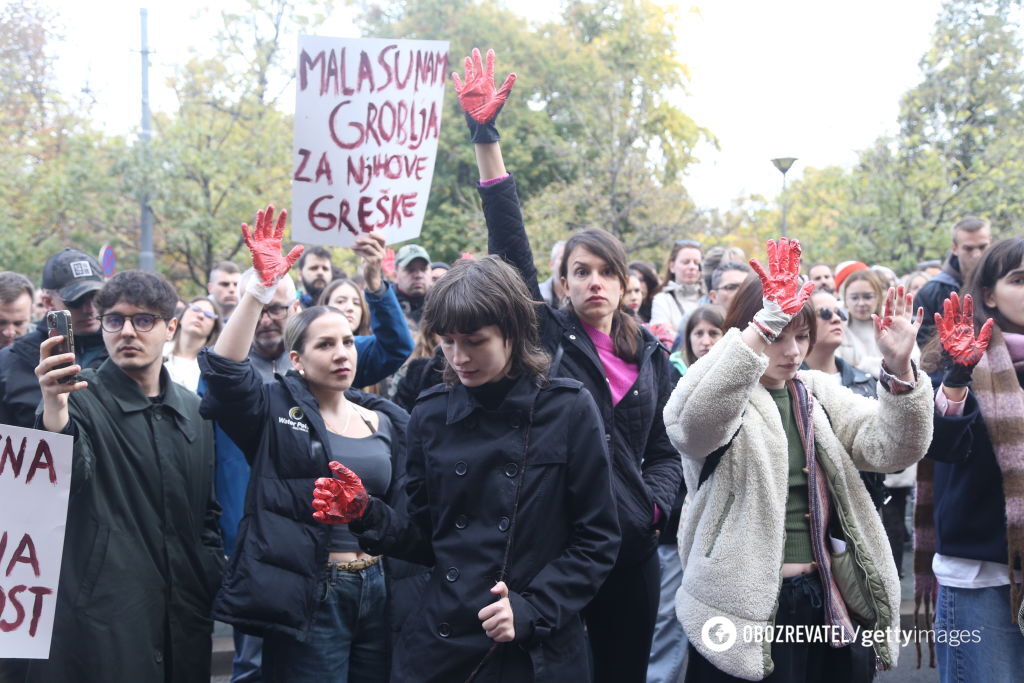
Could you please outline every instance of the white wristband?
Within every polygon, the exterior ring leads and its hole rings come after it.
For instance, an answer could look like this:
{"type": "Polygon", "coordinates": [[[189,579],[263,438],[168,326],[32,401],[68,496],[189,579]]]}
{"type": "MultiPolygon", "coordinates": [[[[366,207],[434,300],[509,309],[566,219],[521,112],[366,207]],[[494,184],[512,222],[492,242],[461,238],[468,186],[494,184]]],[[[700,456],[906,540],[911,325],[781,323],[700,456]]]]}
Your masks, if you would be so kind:
{"type": "Polygon", "coordinates": [[[258,273],[254,273],[247,281],[246,291],[250,294],[263,305],[269,304],[272,300],[280,283],[280,277],[272,285],[268,286],[263,285],[261,281],[258,273]]]}
{"type": "Polygon", "coordinates": [[[794,317],[784,312],[778,304],[765,298],[763,301],[763,308],[755,314],[753,320],[757,322],[760,326],[770,331],[774,336],[778,336],[794,317]]]}

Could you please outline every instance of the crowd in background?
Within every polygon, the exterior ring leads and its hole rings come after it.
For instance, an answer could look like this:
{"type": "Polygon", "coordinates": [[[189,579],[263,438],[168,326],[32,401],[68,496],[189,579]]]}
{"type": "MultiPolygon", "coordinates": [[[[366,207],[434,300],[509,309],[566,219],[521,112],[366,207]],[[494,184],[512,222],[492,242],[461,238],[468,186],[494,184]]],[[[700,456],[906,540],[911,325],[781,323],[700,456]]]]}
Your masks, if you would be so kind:
{"type": "Polygon", "coordinates": [[[354,245],[360,271],[345,274],[323,246],[281,250],[285,216],[269,207],[242,229],[253,264],[219,263],[209,273],[206,295],[185,300],[159,275],[131,270],[106,278],[97,260],[73,247],[54,253],[37,273],[0,272],[0,423],[67,433],[75,438],[72,495],[50,660],[0,662],[2,681],[207,681],[213,619],[234,627],[234,681],[530,680],[667,681],[869,679],[898,660],[892,643],[739,643],[725,652],[709,647],[701,628],[718,614],[742,626],[833,625],[839,634],[899,628],[902,576],[913,571],[923,627],[985,630],[979,643],[927,645],[944,681],[965,670],[989,680],[1009,680],[1024,667],[1024,638],[1018,628],[1023,482],[1024,237],[994,241],[988,221],[968,216],[950,225],[950,249],[908,274],[858,261],[801,264],[797,241],[771,242],[766,256],[679,238],[657,264],[631,259],[615,236],[597,227],[550,245],[549,278],[539,280],[512,176],[505,168],[494,122],[516,79],[493,86],[493,55],[476,55],[456,82],[477,156],[489,254],[444,264],[414,243],[389,256],[382,237],[364,234],[354,245]],[[74,356],[55,354],[46,313],[70,311],[74,356]]]}

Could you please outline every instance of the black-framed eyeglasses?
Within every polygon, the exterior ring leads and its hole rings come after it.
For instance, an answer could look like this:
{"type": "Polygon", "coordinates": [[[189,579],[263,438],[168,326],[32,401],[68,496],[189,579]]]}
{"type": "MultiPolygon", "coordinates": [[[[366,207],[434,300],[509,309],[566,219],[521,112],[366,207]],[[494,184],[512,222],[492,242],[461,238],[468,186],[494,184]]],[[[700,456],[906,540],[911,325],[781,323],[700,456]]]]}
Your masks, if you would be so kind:
{"type": "Polygon", "coordinates": [[[701,244],[695,240],[685,239],[675,241],[675,246],[682,247],[689,247],[699,249],[701,248],[701,244]]]}
{"type": "Polygon", "coordinates": [[[206,310],[194,303],[189,305],[189,309],[194,312],[202,314],[205,318],[213,320],[217,318],[217,314],[206,310]]]}
{"type": "Polygon", "coordinates": [[[289,306],[281,304],[271,304],[273,305],[265,306],[262,308],[260,317],[265,314],[274,320],[281,320],[287,317],[289,306]]]}
{"type": "Polygon", "coordinates": [[[113,333],[121,331],[126,321],[130,321],[135,331],[142,332],[147,332],[152,330],[158,320],[167,320],[167,317],[149,313],[140,313],[132,315],[127,315],[116,313],[107,313],[96,317],[101,321],[102,329],[107,332],[113,333]]]}
{"type": "Polygon", "coordinates": [[[832,308],[820,308],[817,313],[821,319],[826,322],[830,322],[834,315],[838,317],[840,321],[845,322],[847,321],[848,317],[845,311],[840,308],[830,309],[832,308]]]}

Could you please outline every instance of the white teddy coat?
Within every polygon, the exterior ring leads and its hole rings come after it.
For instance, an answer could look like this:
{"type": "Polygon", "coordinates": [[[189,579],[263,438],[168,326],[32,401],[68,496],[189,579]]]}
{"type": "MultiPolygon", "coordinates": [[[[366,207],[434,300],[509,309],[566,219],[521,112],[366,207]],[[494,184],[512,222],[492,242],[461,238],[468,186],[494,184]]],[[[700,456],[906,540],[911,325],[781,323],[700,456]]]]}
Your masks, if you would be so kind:
{"type": "MultiPolygon", "coordinates": [[[[664,419],[670,439],[682,455],[684,476],[691,499],[680,525],[678,540],[684,575],[676,597],[677,616],[695,648],[721,671],[748,680],[761,680],[773,671],[770,643],[744,642],[744,626],[763,627],[773,623],[780,589],[785,537],[784,522],[788,492],[788,453],[786,436],[777,405],[759,380],[768,366],[767,356],[753,352],[734,328],[684,375],[665,406],[664,419]],[[701,635],[706,620],[725,615],[737,626],[737,640],[730,649],[716,654],[704,645],[701,635]],[[698,491],[697,482],[706,457],[737,434],[710,479],[698,491]]],[[[881,389],[879,400],[858,396],[819,371],[798,373],[814,397],[813,418],[817,456],[829,460],[823,468],[834,472],[832,486],[851,523],[848,539],[862,561],[878,615],[874,630],[884,630],[890,637],[874,647],[884,669],[897,664],[900,586],[888,541],[880,519],[858,475],[858,470],[888,472],[908,467],[924,456],[932,436],[933,402],[929,378],[921,372],[915,389],[898,396],[881,389]]]]}

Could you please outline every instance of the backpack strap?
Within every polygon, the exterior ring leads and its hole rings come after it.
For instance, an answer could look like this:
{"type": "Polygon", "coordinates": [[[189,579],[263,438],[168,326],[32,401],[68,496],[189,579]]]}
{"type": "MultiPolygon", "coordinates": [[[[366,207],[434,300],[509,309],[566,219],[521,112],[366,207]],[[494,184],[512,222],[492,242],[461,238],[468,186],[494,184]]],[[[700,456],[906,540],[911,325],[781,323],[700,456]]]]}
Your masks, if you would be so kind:
{"type": "Polygon", "coordinates": [[[737,429],[729,440],[706,457],[700,473],[698,484],[698,490],[713,473],[717,468],[722,458],[731,446],[742,427],[742,415],[741,417],[741,425],[737,429]]]}

